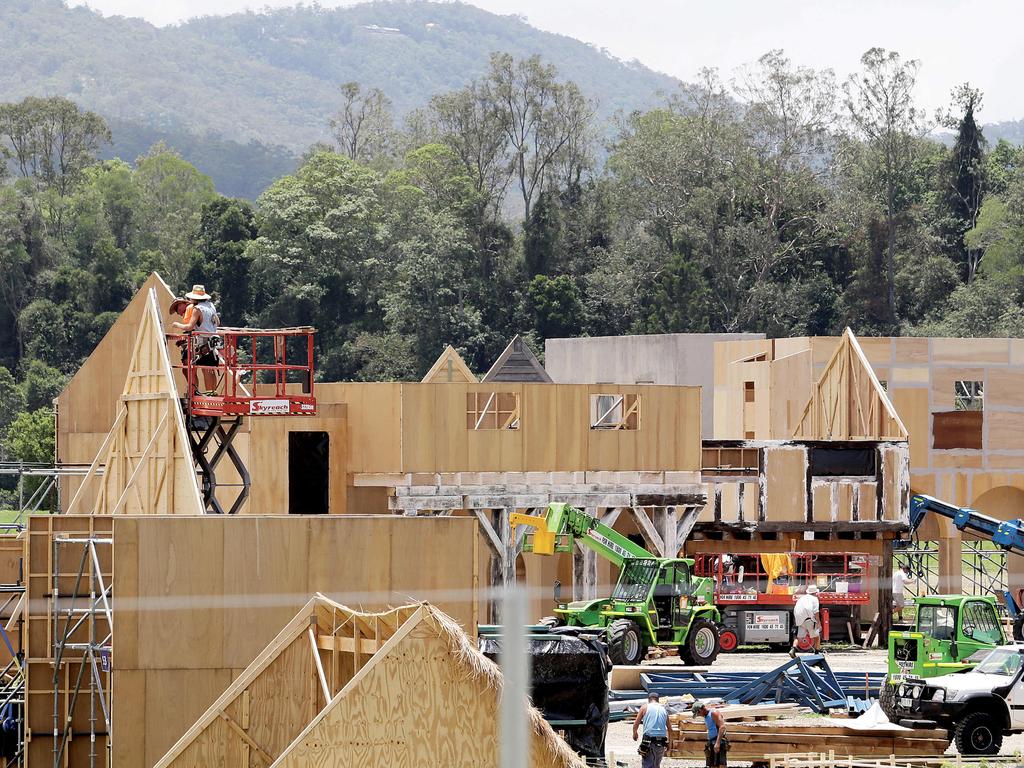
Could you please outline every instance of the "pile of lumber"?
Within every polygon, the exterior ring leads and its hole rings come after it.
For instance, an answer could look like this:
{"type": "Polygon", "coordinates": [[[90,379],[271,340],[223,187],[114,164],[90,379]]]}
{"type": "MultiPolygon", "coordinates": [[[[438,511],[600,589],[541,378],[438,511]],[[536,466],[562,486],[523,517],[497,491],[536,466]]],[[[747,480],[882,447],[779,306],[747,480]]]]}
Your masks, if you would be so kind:
{"type": "MultiPolygon", "coordinates": [[[[751,706],[730,706],[719,709],[727,719],[727,737],[730,743],[729,760],[763,762],[773,754],[813,752],[826,746],[837,755],[861,757],[916,756],[939,756],[947,749],[949,741],[945,730],[909,730],[896,727],[867,730],[844,726],[826,719],[796,718],[801,709],[791,704],[751,706]]],[[[676,714],[669,717],[669,740],[668,757],[701,760],[707,735],[703,718],[696,718],[689,714],[676,714]]]]}

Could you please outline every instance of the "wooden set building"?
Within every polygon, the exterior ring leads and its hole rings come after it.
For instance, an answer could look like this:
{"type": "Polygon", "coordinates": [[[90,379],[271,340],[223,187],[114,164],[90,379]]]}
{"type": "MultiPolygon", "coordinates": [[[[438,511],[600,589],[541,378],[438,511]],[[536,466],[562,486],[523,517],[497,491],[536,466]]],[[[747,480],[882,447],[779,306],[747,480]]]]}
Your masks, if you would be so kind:
{"type": "MultiPolygon", "coordinates": [[[[773,431],[767,392],[742,366],[774,364],[766,339],[714,340],[713,387],[672,382],[602,381],[559,383],[518,337],[480,382],[452,348],[446,348],[423,381],[412,383],[315,383],[316,415],[256,416],[198,429],[178,405],[185,385],[164,335],[172,293],[157,275],[152,275],[57,400],[57,461],[90,470],[61,480],[61,516],[33,518],[24,542],[29,760],[34,764],[144,766],[185,765],[194,723],[211,723],[257,763],[291,764],[280,738],[274,751],[256,738],[256,712],[233,702],[210,715],[210,707],[232,691],[239,696],[264,650],[316,592],[361,614],[425,600],[455,619],[471,638],[478,623],[499,621],[494,588],[516,581],[529,585],[534,619],[550,612],[555,581],[579,597],[595,596],[612,584],[611,567],[585,550],[549,559],[525,554],[508,524],[508,515],[562,500],[584,508],[662,556],[695,551],[858,551],[876,559],[873,589],[885,601],[891,541],[905,525],[916,417],[900,418],[870,355],[851,335],[805,355],[806,387],[778,386],[794,404],[792,427],[773,431]],[[707,436],[703,414],[713,393],[713,431],[707,436]],[[739,407],[718,409],[739,391],[739,407]]],[[[291,724],[293,734],[326,727],[325,700],[345,686],[330,682],[323,694],[308,655],[302,662],[309,693],[291,724]]]]}

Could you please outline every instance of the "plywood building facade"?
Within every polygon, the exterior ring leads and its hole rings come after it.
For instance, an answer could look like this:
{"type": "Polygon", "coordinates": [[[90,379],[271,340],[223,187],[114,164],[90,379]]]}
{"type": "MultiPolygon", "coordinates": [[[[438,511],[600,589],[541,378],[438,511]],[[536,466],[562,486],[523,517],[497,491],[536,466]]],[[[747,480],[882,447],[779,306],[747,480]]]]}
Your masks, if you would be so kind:
{"type": "MultiPolygon", "coordinates": [[[[860,338],[860,345],[908,431],[910,485],[912,492],[930,494],[961,506],[969,506],[1004,520],[1024,516],[1024,339],[860,338]]],[[[776,340],[727,342],[716,346],[716,437],[771,439],[791,437],[797,427],[796,403],[805,398],[839,342],[834,336],[776,340]]],[[[960,533],[947,521],[930,517],[919,535],[923,540],[939,540],[943,562],[940,591],[959,592],[961,588],[960,533]]]]}

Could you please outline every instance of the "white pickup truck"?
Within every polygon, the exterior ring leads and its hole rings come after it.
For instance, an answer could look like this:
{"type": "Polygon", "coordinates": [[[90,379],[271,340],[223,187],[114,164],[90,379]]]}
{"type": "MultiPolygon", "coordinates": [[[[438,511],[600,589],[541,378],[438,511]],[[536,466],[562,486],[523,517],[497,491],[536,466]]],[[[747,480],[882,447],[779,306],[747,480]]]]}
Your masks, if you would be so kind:
{"type": "Polygon", "coordinates": [[[949,731],[960,753],[966,755],[994,755],[999,753],[1004,735],[1024,732],[1024,645],[996,646],[973,670],[929,678],[907,678],[897,685],[894,705],[900,725],[926,727],[944,727],[949,731]]]}

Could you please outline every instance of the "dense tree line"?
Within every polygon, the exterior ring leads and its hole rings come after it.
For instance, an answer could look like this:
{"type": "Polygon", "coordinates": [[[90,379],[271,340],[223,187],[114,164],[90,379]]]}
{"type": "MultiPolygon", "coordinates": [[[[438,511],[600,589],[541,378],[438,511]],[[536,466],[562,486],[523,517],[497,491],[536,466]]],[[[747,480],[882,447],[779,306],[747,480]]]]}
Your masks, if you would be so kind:
{"type": "Polygon", "coordinates": [[[162,143],[132,162],[96,159],[111,136],[102,119],[61,98],[35,99],[0,105],[0,149],[5,157],[0,194],[0,428],[7,458],[44,459],[52,448],[49,404],[152,269],[178,291],[198,281],[215,290],[225,323],[266,326],[312,324],[318,328],[318,368],[323,379],[416,379],[451,342],[477,371],[487,368],[514,333],[523,333],[539,347],[545,337],[646,332],[761,331],[772,335],[835,334],[848,324],[861,334],[1018,335],[1024,333],[1024,152],[1005,142],[989,147],[976,120],[983,96],[965,84],[954,92],[945,115],[930,120],[913,101],[917,62],[874,48],[846,83],[830,73],[794,66],[780,51],[771,52],[727,83],[711,71],[655,109],[619,115],[611,141],[591,102],[547,62],[496,54],[486,75],[398,120],[381,90],[347,82],[339,91],[333,143],[311,147],[298,170],[271,183],[254,205],[218,195],[211,181],[162,143]],[[931,138],[939,118],[957,137],[951,149],[931,138]]]}

